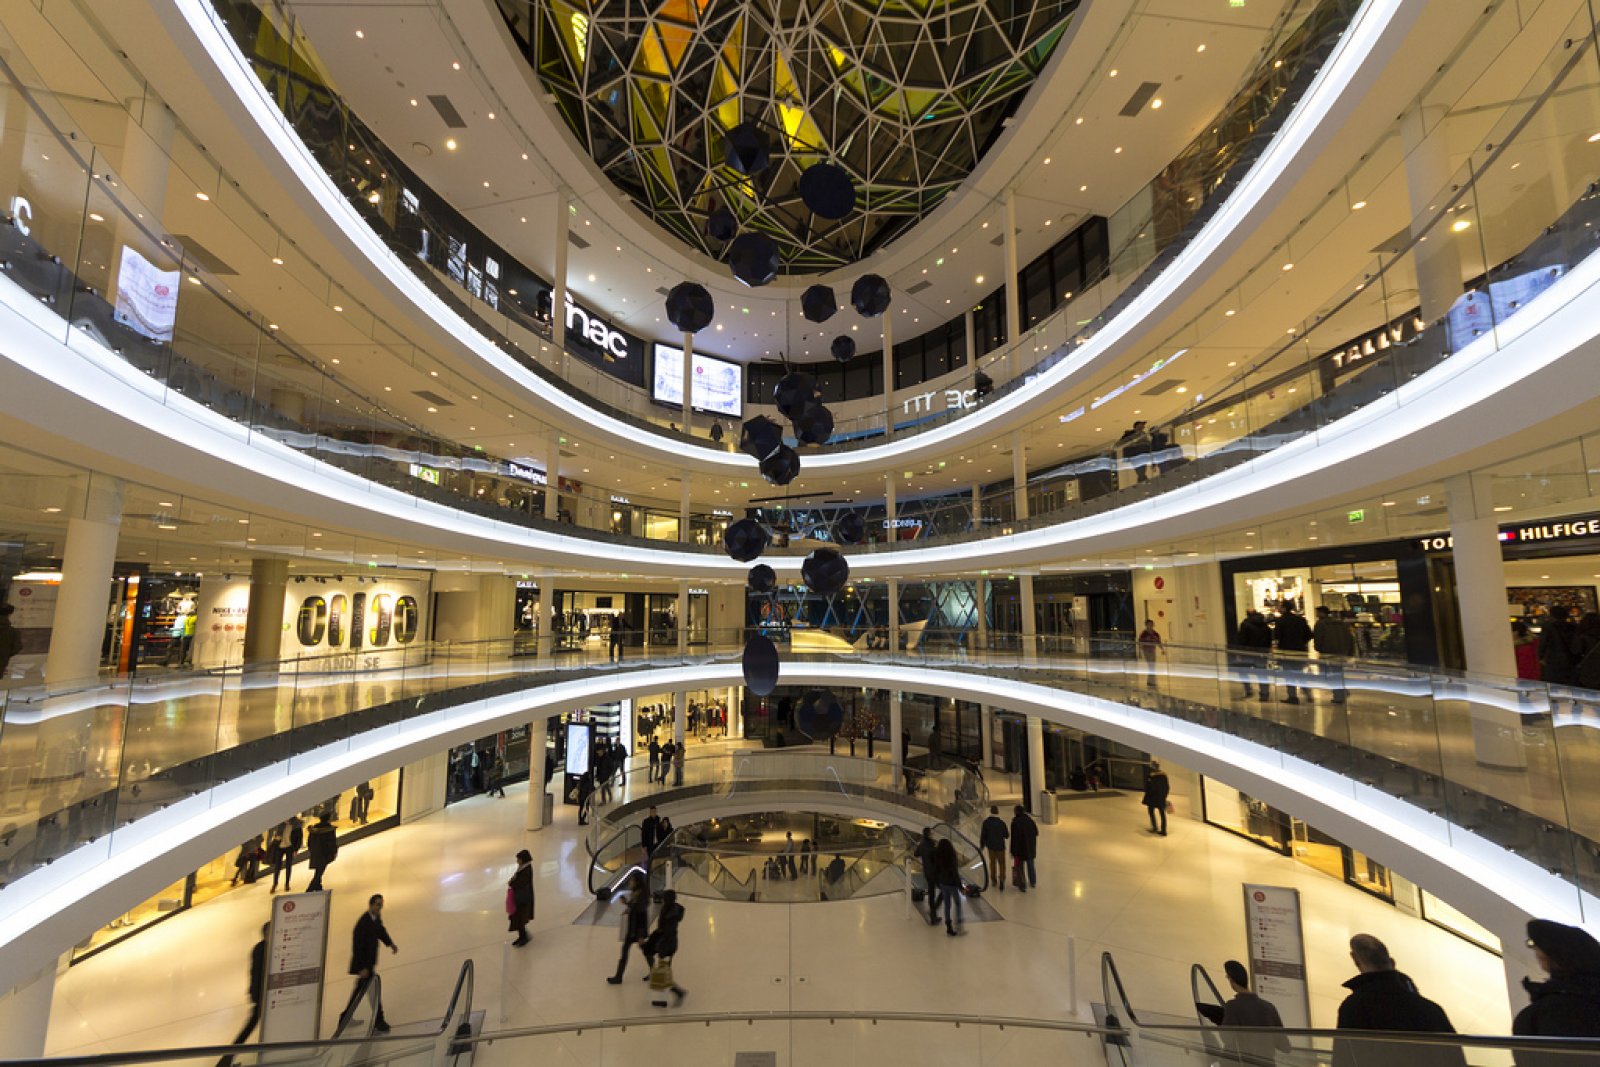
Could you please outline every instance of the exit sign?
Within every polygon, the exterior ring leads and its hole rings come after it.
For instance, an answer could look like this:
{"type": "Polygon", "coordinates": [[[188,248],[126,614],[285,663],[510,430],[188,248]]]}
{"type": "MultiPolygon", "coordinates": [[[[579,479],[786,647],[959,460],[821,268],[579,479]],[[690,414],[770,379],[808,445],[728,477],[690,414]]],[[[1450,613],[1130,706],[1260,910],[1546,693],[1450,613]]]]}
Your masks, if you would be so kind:
{"type": "Polygon", "coordinates": [[[1365,518],[1365,509],[1356,509],[1347,512],[1347,519],[1350,524],[1359,524],[1364,522],[1365,518]]]}

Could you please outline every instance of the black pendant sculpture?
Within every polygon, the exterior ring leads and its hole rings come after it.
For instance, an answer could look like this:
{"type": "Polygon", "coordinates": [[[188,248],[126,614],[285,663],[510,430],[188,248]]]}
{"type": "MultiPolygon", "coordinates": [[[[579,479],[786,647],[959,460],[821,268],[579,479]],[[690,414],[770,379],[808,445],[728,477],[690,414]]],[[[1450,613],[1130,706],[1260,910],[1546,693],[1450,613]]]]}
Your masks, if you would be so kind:
{"type": "Polygon", "coordinates": [[[856,345],[853,339],[848,336],[838,336],[831,343],[831,354],[836,361],[843,363],[850,361],[856,354],[856,345]]]}
{"type": "Polygon", "coordinates": [[[782,445],[782,428],[778,423],[764,416],[758,416],[744,422],[741,427],[738,449],[758,461],[763,460],[782,445]]]}
{"type": "Polygon", "coordinates": [[[994,391],[994,380],[987,374],[982,371],[977,371],[974,375],[973,384],[975,396],[982,399],[994,391]]]}
{"type": "Polygon", "coordinates": [[[838,306],[833,290],[828,286],[818,284],[808,287],[801,295],[801,307],[803,315],[808,321],[819,324],[826,322],[837,312],[838,306]]]}
{"type": "Polygon", "coordinates": [[[756,634],[748,639],[742,655],[743,678],[747,687],[757,696],[766,696],[771,694],[777,686],[779,671],[779,658],[777,650],[772,641],[764,635],[756,634]]]}
{"type": "Polygon", "coordinates": [[[788,374],[778,382],[774,389],[774,404],[783,416],[792,420],[800,414],[807,405],[815,401],[819,396],[815,378],[804,372],[795,371],[788,374]]]}
{"type": "Polygon", "coordinates": [[[828,690],[809,690],[804,695],[797,711],[796,726],[811,740],[820,742],[835,736],[843,725],[844,711],[838,699],[828,690]]]}
{"type": "Polygon", "coordinates": [[[838,522],[836,529],[836,537],[840,543],[849,544],[858,544],[865,538],[865,519],[857,512],[847,512],[838,522]]]}
{"type": "Polygon", "coordinates": [[[766,133],[754,122],[743,122],[729,130],[723,140],[724,160],[728,167],[746,176],[753,176],[767,169],[770,164],[770,141],[766,133]]]}
{"type": "Polygon", "coordinates": [[[682,332],[696,333],[710,325],[714,317],[715,306],[712,297],[704,287],[696,283],[686,281],[681,282],[670,290],[666,299],[666,310],[669,321],[682,332]]]}
{"type": "Polygon", "coordinates": [[[780,445],[776,450],[760,462],[759,469],[762,476],[770,483],[779,487],[789,485],[798,475],[801,465],[799,456],[794,449],[786,445],[780,445]]]}
{"type": "Polygon", "coordinates": [[[819,162],[809,167],[802,173],[798,186],[801,199],[811,211],[822,218],[834,220],[845,218],[855,208],[856,190],[848,174],[843,168],[831,163],[819,162]]]}
{"type": "Polygon", "coordinates": [[[772,567],[765,564],[758,564],[750,569],[747,578],[748,588],[752,591],[760,593],[770,593],[776,586],[776,574],[772,567]]]}
{"type": "Polygon", "coordinates": [[[760,556],[769,543],[769,537],[765,529],[753,519],[745,518],[731,523],[724,532],[724,542],[725,548],[730,557],[740,562],[750,562],[760,556]]]}
{"type": "Polygon", "coordinates": [[[706,234],[714,240],[725,243],[732,240],[737,233],[738,226],[737,221],[731,210],[724,206],[715,209],[708,215],[706,223],[706,234]]]}
{"type": "Polygon", "coordinates": [[[852,305],[859,314],[868,317],[875,317],[883,314],[889,308],[891,293],[889,285],[883,277],[875,274],[865,274],[852,285],[851,298],[852,305]]]}
{"type": "Polygon", "coordinates": [[[772,282],[777,276],[781,265],[777,244],[767,235],[756,233],[744,233],[734,239],[728,251],[728,262],[735,278],[751,288],[762,287],[772,282]]]}
{"type": "Polygon", "coordinates": [[[823,445],[832,437],[835,425],[834,416],[828,408],[819,402],[813,400],[792,421],[798,441],[802,444],[811,445],[823,445]]]}
{"type": "Polygon", "coordinates": [[[810,591],[825,596],[835,594],[843,589],[849,578],[850,568],[847,560],[838,550],[831,548],[819,548],[812,551],[803,562],[801,570],[802,579],[810,591]]]}

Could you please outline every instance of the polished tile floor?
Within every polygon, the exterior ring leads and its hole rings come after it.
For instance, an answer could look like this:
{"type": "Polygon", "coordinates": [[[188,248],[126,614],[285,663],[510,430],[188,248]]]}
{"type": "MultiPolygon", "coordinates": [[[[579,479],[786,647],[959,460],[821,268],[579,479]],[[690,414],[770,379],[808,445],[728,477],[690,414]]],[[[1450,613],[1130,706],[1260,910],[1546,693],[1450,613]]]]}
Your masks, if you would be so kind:
{"type": "MultiPolygon", "coordinates": [[[[1065,802],[1059,824],[1043,828],[1038,891],[989,898],[1004,920],[971,925],[965,937],[949,938],[909,912],[903,896],[823,904],[741,904],[688,900],[676,978],[691,992],[681,1011],[868,1010],[1088,1019],[1088,1002],[1099,999],[1098,958],[1113,951],[1137,1008],[1187,1014],[1189,964],[1201,960],[1217,975],[1224,959],[1244,954],[1241,881],[1294,886],[1302,893],[1314,1024],[1330,1026],[1350,968],[1343,946],[1350,932],[1368,931],[1386,940],[1402,967],[1468,1032],[1505,1033],[1510,1025],[1502,969],[1495,956],[1316,871],[1185,816],[1185,797],[1166,839],[1148,835],[1136,797],[1065,802]],[[1076,958],[1076,997],[1068,964],[1076,958]]],[[[347,996],[348,933],[371,891],[387,896],[386,921],[401,953],[381,957],[387,1013],[394,1023],[438,1017],[463,958],[475,960],[478,998],[490,1029],[656,1014],[636,956],[622,986],[605,984],[619,949],[615,926],[573,923],[587,906],[585,853],[571,808],[559,809],[554,827],[525,832],[526,786],[515,786],[505,799],[476,798],[345,848],[327,876],[334,907],[324,1019],[331,1020],[347,996]],[[531,946],[511,950],[503,912],[505,881],[522,846],[537,857],[537,913],[531,946]]],[[[183,913],[72,969],[58,979],[47,1048],[52,1055],[229,1041],[247,1013],[246,966],[269,896],[264,882],[183,913]]],[[[735,1051],[777,1049],[782,1062],[1002,1062],[1072,1052],[1072,1062],[1103,1062],[1085,1037],[988,1028],[891,1024],[766,1023],[602,1032],[496,1043],[480,1052],[483,1064],[731,1062],[735,1051]]]]}

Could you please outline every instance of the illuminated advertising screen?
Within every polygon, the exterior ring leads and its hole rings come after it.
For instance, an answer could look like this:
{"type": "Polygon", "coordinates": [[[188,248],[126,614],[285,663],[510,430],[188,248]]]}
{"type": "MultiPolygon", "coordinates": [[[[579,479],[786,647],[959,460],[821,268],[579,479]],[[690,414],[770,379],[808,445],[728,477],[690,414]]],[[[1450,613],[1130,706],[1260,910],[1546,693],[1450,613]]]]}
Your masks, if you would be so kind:
{"type": "Polygon", "coordinates": [[[590,750],[591,730],[588,724],[575,724],[569,723],[567,727],[566,762],[565,770],[568,774],[581,776],[589,770],[591,754],[590,750]]]}
{"type": "MultiPolygon", "coordinates": [[[[697,352],[693,354],[692,405],[695,409],[736,418],[742,417],[742,368],[739,364],[703,355],[697,352]]],[[[655,400],[674,406],[682,406],[682,349],[658,343],[654,346],[654,381],[652,395],[655,400]]]]}

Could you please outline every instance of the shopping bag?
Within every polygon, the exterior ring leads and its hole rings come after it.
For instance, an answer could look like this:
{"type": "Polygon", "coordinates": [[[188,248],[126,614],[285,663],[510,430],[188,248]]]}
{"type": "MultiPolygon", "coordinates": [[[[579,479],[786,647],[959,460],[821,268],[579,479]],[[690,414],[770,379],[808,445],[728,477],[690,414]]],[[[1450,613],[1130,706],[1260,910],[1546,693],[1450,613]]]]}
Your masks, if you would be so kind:
{"type": "Polygon", "coordinates": [[[663,991],[671,989],[674,984],[670,958],[658,958],[651,969],[650,978],[650,988],[654,991],[663,991]]]}
{"type": "Polygon", "coordinates": [[[1021,888],[1024,886],[1023,877],[1023,862],[1019,859],[1013,861],[1011,878],[1011,882],[1014,888],[1021,888]]]}
{"type": "Polygon", "coordinates": [[[1166,812],[1169,814],[1175,813],[1175,807],[1172,801],[1168,801],[1166,804],[1166,812]]]}
{"type": "Polygon", "coordinates": [[[517,910],[517,905],[515,891],[513,888],[508,887],[506,895],[506,912],[508,916],[515,914],[517,910]]]}

